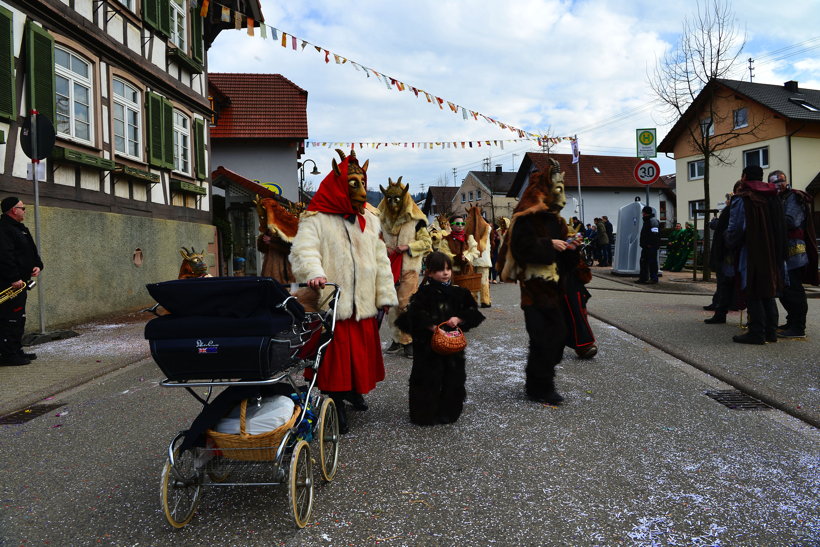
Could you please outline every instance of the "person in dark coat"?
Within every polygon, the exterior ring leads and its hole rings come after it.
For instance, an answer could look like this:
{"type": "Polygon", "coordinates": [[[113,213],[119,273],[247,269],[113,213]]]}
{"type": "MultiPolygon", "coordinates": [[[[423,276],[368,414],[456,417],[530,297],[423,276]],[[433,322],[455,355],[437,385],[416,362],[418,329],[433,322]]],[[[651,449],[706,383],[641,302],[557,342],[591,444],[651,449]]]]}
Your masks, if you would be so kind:
{"type": "Polygon", "coordinates": [[[786,283],[780,296],[780,301],[787,313],[786,323],[777,327],[777,336],[781,338],[806,338],[807,299],[804,284],[818,285],[818,255],[815,230],[812,215],[812,207],[813,197],[799,190],[792,189],[784,172],[777,170],[770,173],[768,182],[779,186],[779,196],[783,204],[787,234],[786,266],[787,274],[786,283]]]}
{"type": "Polygon", "coordinates": [[[452,260],[446,254],[437,251],[430,254],[425,260],[426,276],[416,293],[412,296],[407,311],[397,318],[396,326],[413,337],[413,363],[409,383],[409,412],[411,422],[418,425],[434,425],[440,423],[453,423],[460,417],[465,399],[466,365],[464,351],[449,355],[439,355],[432,350],[431,343],[433,333],[438,325],[445,322],[447,328],[453,329],[457,327],[465,332],[478,326],[484,319],[472,294],[466,289],[452,284],[452,260]]]}
{"type": "MultiPolygon", "coordinates": [[[[26,208],[23,202],[17,197],[6,197],[0,204],[2,215],[0,219],[0,291],[7,288],[22,289],[31,278],[38,276],[43,268],[43,264],[31,234],[23,222],[25,218],[26,208]]],[[[33,353],[25,353],[22,349],[22,338],[25,331],[27,291],[23,289],[17,296],[0,304],[0,366],[17,366],[29,364],[37,356],[33,353]]]]}
{"type": "Polygon", "coordinates": [[[734,342],[746,344],[761,344],[777,342],[777,327],[778,313],[775,296],[782,291],[784,283],[786,250],[786,232],[783,208],[778,196],[778,185],[762,182],[763,172],[759,166],[746,166],[741,177],[743,182],[736,194],[741,198],[732,200],[728,225],[724,235],[726,246],[738,252],[738,274],[740,278],[740,287],[745,291],[748,314],[748,333],[732,337],[734,342]]]}
{"type": "Polygon", "coordinates": [[[718,215],[710,221],[710,227],[713,232],[713,241],[710,251],[710,266],[716,275],[716,290],[713,296],[713,303],[708,306],[703,306],[706,310],[715,312],[713,317],[703,320],[707,324],[725,324],[728,311],[733,308],[737,310],[737,291],[735,290],[736,256],[726,248],[724,240],[724,233],[728,225],[731,202],[736,191],[740,188],[742,181],[738,181],[735,185],[732,193],[726,195],[725,206],[718,215]]]}
{"type": "Polygon", "coordinates": [[[639,241],[641,249],[640,264],[640,273],[639,278],[635,283],[644,284],[658,284],[658,252],[661,242],[659,221],[655,218],[653,209],[649,206],[645,206],[642,210],[643,223],[639,241]]]}

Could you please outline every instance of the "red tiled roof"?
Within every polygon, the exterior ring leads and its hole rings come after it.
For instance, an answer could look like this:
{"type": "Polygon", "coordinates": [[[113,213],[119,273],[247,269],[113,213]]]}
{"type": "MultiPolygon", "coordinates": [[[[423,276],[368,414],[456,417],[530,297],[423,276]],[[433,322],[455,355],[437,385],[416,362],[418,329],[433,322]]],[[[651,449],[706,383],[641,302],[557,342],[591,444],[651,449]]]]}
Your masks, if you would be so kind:
{"type": "MultiPolygon", "coordinates": [[[[586,155],[581,154],[580,162],[581,188],[645,188],[634,179],[634,169],[640,159],[633,157],[586,155]]],[[[564,180],[566,185],[575,188],[578,179],[577,170],[578,164],[572,164],[572,154],[552,154],[527,152],[510,190],[507,196],[517,196],[529,172],[533,168],[543,171],[549,169],[548,157],[552,158],[559,162],[561,169],[565,174],[564,180]]],[[[655,190],[671,188],[662,178],[650,186],[655,190]]]]}
{"type": "Polygon", "coordinates": [[[217,108],[218,116],[216,125],[210,128],[210,138],[278,138],[303,140],[308,137],[306,108],[307,104],[307,92],[279,74],[209,73],[209,85],[213,84],[212,95],[217,92],[229,99],[229,104],[217,108]]]}

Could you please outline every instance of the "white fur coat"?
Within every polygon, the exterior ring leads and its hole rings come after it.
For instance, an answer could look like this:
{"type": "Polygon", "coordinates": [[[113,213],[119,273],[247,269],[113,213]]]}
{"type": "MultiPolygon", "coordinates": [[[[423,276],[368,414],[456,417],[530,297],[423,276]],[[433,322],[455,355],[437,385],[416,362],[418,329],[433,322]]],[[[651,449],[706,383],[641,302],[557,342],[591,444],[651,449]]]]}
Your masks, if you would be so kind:
{"type": "Polygon", "coordinates": [[[362,232],[356,219],[352,224],[339,215],[311,212],[302,215],[297,233],[293,241],[289,258],[296,282],[304,282],[317,277],[325,277],[330,282],[338,284],[342,290],[337,309],[337,319],[343,320],[353,317],[357,320],[374,317],[381,306],[397,306],[397,298],[385,245],[379,238],[381,229],[378,217],[367,210],[365,214],[367,228],[362,232]]]}
{"type": "Polygon", "coordinates": [[[488,268],[492,266],[491,252],[490,237],[490,230],[487,230],[484,239],[484,250],[475,258],[471,262],[474,267],[486,267],[488,268]]]}

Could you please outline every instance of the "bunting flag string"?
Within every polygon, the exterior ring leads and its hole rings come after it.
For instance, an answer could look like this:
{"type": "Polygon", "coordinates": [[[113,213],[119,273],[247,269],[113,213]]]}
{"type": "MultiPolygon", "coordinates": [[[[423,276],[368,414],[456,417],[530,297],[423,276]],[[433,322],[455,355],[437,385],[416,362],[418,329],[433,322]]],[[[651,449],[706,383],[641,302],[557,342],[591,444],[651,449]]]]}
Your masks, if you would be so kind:
{"type": "Polygon", "coordinates": [[[500,147],[503,151],[505,143],[535,142],[540,147],[546,143],[555,144],[572,139],[568,137],[533,137],[523,136],[518,139],[507,139],[451,141],[402,141],[398,142],[368,141],[306,141],[305,147],[339,148],[346,149],[362,149],[369,148],[374,149],[387,148],[434,149],[467,149],[487,147],[500,147]]]}
{"type": "MultiPolygon", "coordinates": [[[[329,65],[331,54],[335,63],[339,65],[349,64],[358,72],[362,72],[370,79],[371,74],[384,83],[387,89],[399,92],[411,90],[417,99],[422,93],[427,102],[436,106],[443,111],[445,102],[450,111],[456,114],[460,113],[463,119],[468,120],[470,116],[477,122],[480,117],[485,121],[502,129],[508,130],[518,135],[519,140],[538,140],[539,144],[543,140],[555,143],[563,141],[574,141],[573,137],[551,137],[521,129],[432,94],[422,89],[390,77],[362,64],[346,58],[323,47],[314,44],[247,16],[213,0],[203,0],[200,13],[203,17],[207,15],[212,3],[221,10],[221,21],[226,22],[234,21],[235,29],[239,30],[243,20],[248,26],[247,34],[252,37],[256,35],[251,28],[257,24],[261,27],[259,35],[265,41],[269,35],[272,42],[280,42],[279,33],[281,33],[281,46],[287,49],[289,44],[294,51],[305,50],[308,46],[324,57],[324,62],[329,65]]],[[[408,143],[362,143],[377,145],[403,145],[408,143]]],[[[479,143],[492,141],[463,141],[479,143]]],[[[431,145],[441,143],[426,143],[431,145]]]]}

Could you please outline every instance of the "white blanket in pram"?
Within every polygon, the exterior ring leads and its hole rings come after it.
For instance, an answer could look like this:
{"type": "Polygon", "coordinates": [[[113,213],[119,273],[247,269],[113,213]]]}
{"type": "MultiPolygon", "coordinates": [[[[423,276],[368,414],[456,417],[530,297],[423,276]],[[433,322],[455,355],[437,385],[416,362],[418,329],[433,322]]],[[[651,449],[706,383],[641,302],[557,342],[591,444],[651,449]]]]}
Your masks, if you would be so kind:
{"type": "MultiPolygon", "coordinates": [[[[291,418],[294,410],[294,402],[290,397],[280,395],[264,397],[259,401],[255,399],[249,399],[246,412],[246,433],[253,435],[265,433],[282,426],[291,418]]],[[[240,434],[240,406],[238,405],[225,417],[220,420],[214,428],[217,432],[229,434],[240,434]]]]}

